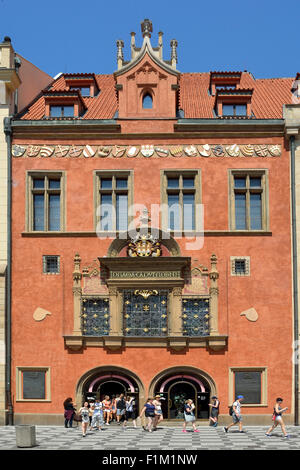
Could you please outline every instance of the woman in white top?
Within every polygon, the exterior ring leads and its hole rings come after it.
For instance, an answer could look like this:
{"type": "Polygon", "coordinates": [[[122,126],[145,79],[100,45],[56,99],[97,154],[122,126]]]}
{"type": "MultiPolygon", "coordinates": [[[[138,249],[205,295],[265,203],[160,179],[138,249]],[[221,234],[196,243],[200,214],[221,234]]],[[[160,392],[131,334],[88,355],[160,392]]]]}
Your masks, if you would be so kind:
{"type": "Polygon", "coordinates": [[[87,428],[89,424],[89,409],[88,402],[85,402],[83,406],[83,407],[80,408],[79,412],[82,418],[82,436],[85,437],[86,435],[87,428]]]}
{"type": "Polygon", "coordinates": [[[153,399],[153,403],[155,406],[155,414],[153,426],[153,429],[156,430],[157,426],[163,419],[163,417],[161,405],[161,397],[160,395],[156,395],[154,401],[153,399]]]}

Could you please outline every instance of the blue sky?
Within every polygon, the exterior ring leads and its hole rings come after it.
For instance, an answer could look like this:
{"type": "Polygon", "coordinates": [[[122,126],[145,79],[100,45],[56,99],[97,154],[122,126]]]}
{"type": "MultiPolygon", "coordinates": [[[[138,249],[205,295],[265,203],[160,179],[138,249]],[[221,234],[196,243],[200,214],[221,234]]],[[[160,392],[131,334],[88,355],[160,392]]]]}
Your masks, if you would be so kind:
{"type": "Polygon", "coordinates": [[[136,32],[136,42],[139,47],[142,42],[140,23],[145,18],[149,18],[153,24],[152,46],[157,46],[158,31],[164,32],[164,59],[170,59],[170,39],[178,39],[178,69],[182,72],[208,72],[212,70],[249,70],[256,78],[293,77],[300,71],[299,56],[299,36],[300,0],[209,0],[150,0],[84,0],[0,0],[0,42],[6,36],[10,36],[15,50],[53,77],[60,72],[78,73],[82,72],[111,73],[116,70],[116,39],[122,39],[125,44],[124,50],[125,60],[129,60],[130,31],[136,32]]]}

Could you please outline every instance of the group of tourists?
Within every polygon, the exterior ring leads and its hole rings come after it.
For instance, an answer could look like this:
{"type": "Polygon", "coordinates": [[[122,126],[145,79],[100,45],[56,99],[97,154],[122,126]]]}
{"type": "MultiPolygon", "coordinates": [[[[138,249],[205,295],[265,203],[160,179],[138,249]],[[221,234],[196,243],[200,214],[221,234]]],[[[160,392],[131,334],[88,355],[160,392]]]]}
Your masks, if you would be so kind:
{"type": "MultiPolygon", "coordinates": [[[[85,437],[88,429],[102,431],[105,425],[109,426],[114,421],[125,429],[130,418],[134,428],[137,428],[137,418],[142,419],[144,416],[146,421],[143,426],[144,431],[154,432],[163,419],[162,406],[161,400],[165,400],[159,394],[152,398],[148,398],[141,411],[138,416],[137,409],[137,404],[134,396],[126,396],[122,393],[111,398],[107,394],[101,402],[99,399],[93,399],[85,402],[77,414],[71,398],[67,398],[64,403],[64,409],[65,427],[72,427],[74,420],[81,421],[82,427],[82,436],[85,437]]],[[[274,408],[272,417],[273,423],[266,433],[266,437],[270,437],[275,428],[280,425],[285,438],[289,438],[285,426],[282,415],[288,408],[282,408],[283,398],[277,398],[274,408]]],[[[223,428],[226,434],[232,426],[238,425],[239,432],[244,432],[243,427],[241,409],[244,397],[239,394],[230,408],[229,413],[232,417],[232,423],[223,428]]],[[[195,405],[192,399],[185,400],[183,409],[184,419],[182,432],[187,433],[187,424],[191,423],[194,432],[199,432],[196,425],[195,405]]],[[[213,396],[210,403],[209,426],[217,427],[220,407],[220,402],[217,396],[213,396]]]]}

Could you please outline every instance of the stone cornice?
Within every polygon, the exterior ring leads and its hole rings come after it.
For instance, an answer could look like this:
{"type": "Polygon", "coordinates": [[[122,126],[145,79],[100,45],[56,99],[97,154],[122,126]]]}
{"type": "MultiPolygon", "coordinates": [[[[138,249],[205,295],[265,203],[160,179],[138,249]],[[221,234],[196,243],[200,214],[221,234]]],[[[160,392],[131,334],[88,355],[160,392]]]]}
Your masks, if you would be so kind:
{"type": "Polygon", "coordinates": [[[19,77],[14,68],[0,68],[0,81],[4,81],[11,91],[13,91],[17,89],[21,83],[20,77],[19,77]]]}
{"type": "Polygon", "coordinates": [[[249,136],[284,136],[284,119],[221,119],[179,119],[174,126],[175,134],[181,133],[187,137],[196,136],[210,137],[215,136],[226,136],[230,137],[249,136]]]}

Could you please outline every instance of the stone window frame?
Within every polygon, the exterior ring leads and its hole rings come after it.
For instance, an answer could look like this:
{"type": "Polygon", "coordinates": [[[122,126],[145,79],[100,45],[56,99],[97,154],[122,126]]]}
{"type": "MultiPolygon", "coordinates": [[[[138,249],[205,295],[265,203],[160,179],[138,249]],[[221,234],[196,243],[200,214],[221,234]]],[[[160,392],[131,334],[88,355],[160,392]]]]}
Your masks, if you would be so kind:
{"type": "Polygon", "coordinates": [[[134,218],[134,214],[130,214],[129,209],[133,205],[134,197],[134,171],[129,169],[125,169],[123,170],[119,169],[115,170],[106,170],[98,169],[94,171],[93,175],[94,185],[94,228],[96,232],[104,236],[114,236],[120,232],[114,227],[112,231],[99,230],[98,226],[100,217],[97,213],[98,207],[100,207],[100,180],[99,176],[109,177],[120,178],[127,176],[128,180],[127,188],[128,200],[128,229],[134,218]]]}
{"type": "Polygon", "coordinates": [[[231,272],[231,276],[238,277],[249,277],[250,275],[250,256],[231,256],[230,259],[231,272]],[[245,261],[245,273],[241,274],[235,272],[235,262],[237,261],[245,261]]]}
{"type": "MultiPolygon", "coordinates": [[[[246,169],[228,169],[228,189],[229,187],[228,196],[229,218],[228,222],[230,231],[247,232],[265,232],[269,231],[269,169],[246,169]],[[247,214],[247,219],[246,223],[249,228],[243,229],[235,229],[235,204],[234,177],[236,176],[241,177],[245,176],[246,177],[261,177],[262,199],[262,229],[250,229],[250,220],[247,214]]],[[[250,211],[246,208],[247,213],[250,211]]],[[[246,202],[247,206],[248,208],[248,202],[246,202]]],[[[247,187],[247,192],[249,189],[247,187]]]]}
{"type": "Polygon", "coordinates": [[[43,263],[43,274],[50,275],[54,275],[60,274],[60,255],[51,255],[47,254],[49,255],[43,255],[42,259],[43,263]],[[47,257],[52,258],[56,257],[57,259],[57,268],[58,270],[54,272],[47,272],[46,268],[47,268],[47,257]]]}
{"type": "MultiPolygon", "coordinates": [[[[196,204],[202,204],[202,176],[201,169],[194,168],[188,169],[184,168],[180,169],[174,169],[165,169],[161,170],[161,202],[162,206],[161,217],[161,222],[162,230],[170,234],[175,237],[178,232],[177,230],[170,230],[168,227],[168,210],[166,210],[168,203],[167,180],[168,176],[174,177],[191,176],[195,176],[195,199],[194,203],[196,208],[196,204]]],[[[183,234],[185,236],[195,236],[196,233],[203,233],[203,228],[200,223],[198,211],[195,210],[195,230],[184,230],[183,221],[182,220],[181,229],[179,232],[179,235],[183,234]]]]}
{"type": "Polygon", "coordinates": [[[19,402],[51,402],[51,368],[48,366],[16,366],[16,401],[19,402]],[[22,373],[25,371],[34,371],[32,372],[41,371],[45,371],[45,392],[46,398],[42,399],[35,398],[23,399],[23,388],[22,373]]]}
{"type": "Polygon", "coordinates": [[[235,372],[261,372],[261,404],[242,404],[243,408],[247,408],[268,407],[268,370],[267,366],[259,366],[257,367],[253,366],[250,367],[229,367],[229,391],[228,395],[229,401],[228,406],[230,407],[235,400],[236,399],[235,394],[235,372]]]}
{"type": "Polygon", "coordinates": [[[61,170],[26,170],[26,196],[25,219],[25,231],[31,233],[43,234],[46,233],[52,234],[53,233],[60,233],[65,232],[66,224],[66,172],[61,170]],[[33,179],[36,178],[46,177],[49,178],[56,178],[59,176],[60,178],[60,230],[58,231],[48,230],[46,229],[42,231],[34,230],[33,227],[33,191],[33,179]]]}

